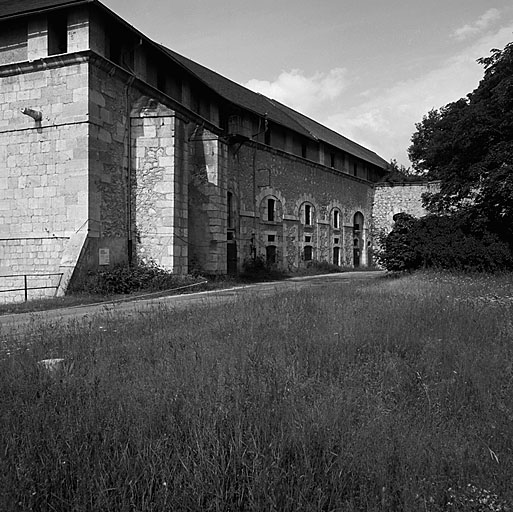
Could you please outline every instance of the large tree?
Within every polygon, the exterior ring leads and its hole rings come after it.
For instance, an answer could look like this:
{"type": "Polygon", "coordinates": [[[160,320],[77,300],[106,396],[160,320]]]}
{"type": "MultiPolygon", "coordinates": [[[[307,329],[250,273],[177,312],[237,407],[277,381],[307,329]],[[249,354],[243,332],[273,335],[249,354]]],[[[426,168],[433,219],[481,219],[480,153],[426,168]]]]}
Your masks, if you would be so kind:
{"type": "Polygon", "coordinates": [[[493,49],[489,57],[477,60],[484,66],[484,76],[476,89],[466,97],[439,109],[430,111],[416,127],[417,131],[413,134],[409,154],[414,170],[427,178],[441,180],[440,192],[425,197],[426,206],[433,212],[448,212],[464,209],[470,209],[488,221],[488,225],[505,237],[513,235],[513,43],[509,43],[503,50],[493,49]]]}

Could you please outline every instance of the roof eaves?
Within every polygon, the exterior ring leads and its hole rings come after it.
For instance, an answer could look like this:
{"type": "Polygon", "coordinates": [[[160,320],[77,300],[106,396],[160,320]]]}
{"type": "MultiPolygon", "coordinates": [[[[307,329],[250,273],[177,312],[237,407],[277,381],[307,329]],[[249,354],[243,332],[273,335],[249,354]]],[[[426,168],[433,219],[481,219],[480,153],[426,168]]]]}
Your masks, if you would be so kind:
{"type": "Polygon", "coordinates": [[[44,12],[58,10],[74,6],[86,4],[91,3],[98,3],[97,0],[68,0],[70,1],[59,3],[61,2],[56,2],[45,7],[35,7],[33,8],[15,12],[11,14],[5,15],[0,14],[0,20],[4,21],[32,15],[44,12]]]}
{"type": "MultiPolygon", "coordinates": [[[[283,123],[273,115],[272,109],[278,110],[283,118],[284,112],[273,104],[270,99],[263,95],[255,92],[220,74],[169,49],[162,45],[159,45],[172,60],[210,89],[215,91],[217,95],[227,101],[259,116],[266,116],[275,123],[283,125],[283,123]],[[271,107],[270,111],[261,104],[262,108],[258,111],[258,105],[251,106],[248,102],[240,98],[235,98],[223,90],[223,85],[227,85],[231,88],[241,92],[245,95],[254,99],[258,98],[258,103],[267,104],[271,107]],[[209,76],[205,78],[199,73],[194,70],[198,68],[209,76]]],[[[285,116],[289,122],[287,127],[296,131],[305,136],[311,136],[310,132],[305,129],[301,124],[289,116],[285,116]]]]}
{"type": "Polygon", "coordinates": [[[314,133],[292,116],[290,114],[287,110],[282,108],[282,104],[273,99],[264,96],[274,107],[278,109],[293,122],[300,125],[306,132],[310,134],[311,138],[316,141],[320,140],[314,133]]]}

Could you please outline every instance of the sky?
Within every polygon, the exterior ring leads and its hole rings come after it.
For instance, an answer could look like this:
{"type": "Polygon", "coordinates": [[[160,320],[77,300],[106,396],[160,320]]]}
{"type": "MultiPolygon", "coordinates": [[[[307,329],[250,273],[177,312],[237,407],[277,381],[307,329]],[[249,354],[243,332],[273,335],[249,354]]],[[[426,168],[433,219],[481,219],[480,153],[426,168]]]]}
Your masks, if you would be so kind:
{"type": "Polygon", "coordinates": [[[513,2],[509,0],[316,0],[135,0],[99,0],[150,38],[246,87],[282,102],[376,152],[386,160],[396,159],[400,165],[411,166],[406,152],[416,125],[429,110],[441,107],[466,95],[477,87],[484,70],[475,60],[489,55],[492,48],[502,48],[513,39],[513,2]]]}

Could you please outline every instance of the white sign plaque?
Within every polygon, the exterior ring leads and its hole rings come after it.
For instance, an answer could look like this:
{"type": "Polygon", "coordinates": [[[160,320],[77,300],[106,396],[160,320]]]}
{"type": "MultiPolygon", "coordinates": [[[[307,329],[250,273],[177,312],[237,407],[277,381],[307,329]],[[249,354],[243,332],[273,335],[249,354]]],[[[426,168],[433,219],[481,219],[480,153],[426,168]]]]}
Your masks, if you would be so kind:
{"type": "Polygon", "coordinates": [[[99,265],[102,266],[109,265],[110,263],[110,252],[109,248],[100,248],[99,251],[99,265]]]}

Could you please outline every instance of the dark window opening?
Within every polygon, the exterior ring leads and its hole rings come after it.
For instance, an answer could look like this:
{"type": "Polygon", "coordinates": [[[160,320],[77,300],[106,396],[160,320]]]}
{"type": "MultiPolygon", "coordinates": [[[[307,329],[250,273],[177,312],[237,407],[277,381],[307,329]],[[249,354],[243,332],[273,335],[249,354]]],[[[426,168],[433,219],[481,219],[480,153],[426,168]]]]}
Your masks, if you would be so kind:
{"type": "Polygon", "coordinates": [[[330,164],[331,168],[334,168],[335,166],[335,155],[336,154],[332,153],[330,155],[330,164]]]}
{"type": "Polygon", "coordinates": [[[363,215],[361,212],[357,212],[354,216],[353,221],[353,230],[354,232],[358,232],[363,229],[364,219],[363,215]]]}
{"type": "Polygon", "coordinates": [[[272,265],[276,264],[277,260],[277,250],[276,246],[272,245],[266,247],[266,261],[268,265],[272,265]]]}
{"type": "Polygon", "coordinates": [[[311,236],[305,236],[305,242],[309,243],[310,241],[311,243],[311,236]]]}
{"type": "Polygon", "coordinates": [[[275,235],[268,235],[268,242],[275,242],[275,235]]]}
{"type": "Polygon", "coordinates": [[[339,238],[334,238],[334,244],[339,244],[339,238]]]}
{"type": "Polygon", "coordinates": [[[165,72],[161,69],[160,68],[157,72],[157,89],[161,91],[162,92],[167,94],[167,77],[165,72]]]}
{"type": "Polygon", "coordinates": [[[118,34],[111,34],[109,42],[109,59],[116,64],[121,65],[122,48],[119,36],[118,34]]]}
{"type": "Polygon", "coordinates": [[[304,249],[304,260],[307,261],[311,261],[313,258],[313,247],[311,246],[305,246],[304,249]]]}
{"type": "Polygon", "coordinates": [[[333,250],[333,264],[338,266],[339,264],[340,266],[340,248],[338,247],[334,247],[333,250]]]}
{"type": "Polygon", "coordinates": [[[358,171],[357,163],[354,163],[353,166],[353,175],[357,177],[358,171]]]}
{"type": "Polygon", "coordinates": [[[302,143],[301,146],[301,154],[302,158],[307,158],[307,145],[306,143],[302,143]]]}
{"type": "Polygon", "coordinates": [[[194,112],[199,114],[200,112],[200,108],[201,102],[199,96],[195,93],[194,92],[191,98],[191,110],[194,112]]]}
{"type": "Polygon", "coordinates": [[[305,204],[305,225],[310,225],[312,224],[311,211],[311,206],[307,204],[306,206],[305,204]]]}
{"type": "Polygon", "coordinates": [[[48,21],[48,55],[54,55],[67,53],[68,49],[67,36],[68,36],[67,19],[67,15],[60,13],[49,16],[48,21]]]}
{"type": "Polygon", "coordinates": [[[333,215],[333,225],[334,229],[339,229],[340,227],[340,213],[338,210],[334,210],[333,215]]]}
{"type": "Polygon", "coordinates": [[[135,43],[130,43],[123,32],[114,29],[112,33],[109,33],[108,44],[108,58],[117,65],[121,66],[130,71],[134,71],[135,55],[135,43]],[[132,45],[131,49],[128,48],[132,45]]]}
{"type": "Polygon", "coordinates": [[[267,219],[270,223],[275,221],[275,200],[273,199],[268,199],[267,206],[267,219]]]}
{"type": "Polygon", "coordinates": [[[232,228],[233,226],[233,195],[230,191],[227,194],[227,224],[228,228],[232,228]]]}
{"type": "Polygon", "coordinates": [[[359,247],[359,238],[354,238],[353,243],[354,247],[359,247]]]}
{"type": "Polygon", "coordinates": [[[264,143],[267,145],[271,145],[271,131],[270,127],[269,127],[266,122],[266,127],[264,135],[264,143]]]}

